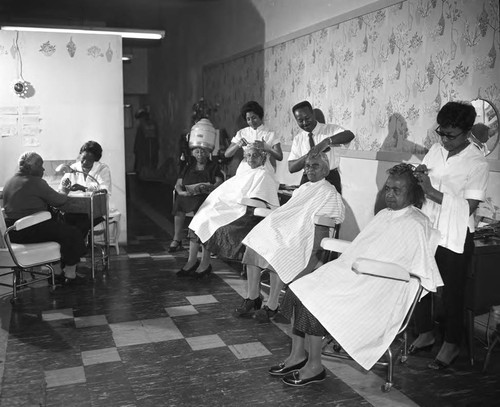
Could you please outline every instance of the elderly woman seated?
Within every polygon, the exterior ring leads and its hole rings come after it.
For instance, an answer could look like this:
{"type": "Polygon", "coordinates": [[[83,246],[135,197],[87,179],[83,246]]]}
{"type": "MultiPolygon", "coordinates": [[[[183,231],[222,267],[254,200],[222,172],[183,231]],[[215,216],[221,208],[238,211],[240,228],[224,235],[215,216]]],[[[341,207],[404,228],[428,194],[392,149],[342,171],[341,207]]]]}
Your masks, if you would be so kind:
{"type": "Polygon", "coordinates": [[[244,201],[251,198],[269,207],[275,207],[279,205],[277,193],[278,186],[273,177],[264,167],[266,153],[252,145],[246,152],[246,159],[251,169],[229,179],[213,191],[199,209],[189,225],[190,233],[190,245],[188,262],[176,275],[181,276],[192,276],[199,278],[210,275],[212,268],[210,262],[210,251],[226,258],[235,258],[242,248],[241,241],[260,219],[252,216],[253,208],[249,208],[244,201]],[[203,245],[201,262],[196,261],[200,241],[203,245]]]}
{"type": "MultiPolygon", "coordinates": [[[[59,207],[65,204],[68,199],[66,195],[55,191],[42,179],[44,172],[42,157],[34,152],[25,152],[19,159],[19,170],[5,185],[3,194],[6,223],[8,227],[14,224],[16,220],[41,211],[46,211],[53,207],[59,207]]],[[[13,243],[38,243],[52,241],[59,243],[61,247],[61,262],[67,282],[77,282],[76,265],[85,253],[86,249],[83,238],[77,228],[52,219],[43,222],[19,231],[10,232],[10,238],[13,243]]],[[[62,277],[62,270],[58,267],[54,272],[62,277]]]]}
{"type": "Polygon", "coordinates": [[[210,160],[210,150],[200,146],[195,146],[191,148],[191,155],[189,163],[182,170],[176,183],[175,188],[177,195],[172,212],[174,216],[174,236],[171,244],[169,248],[169,252],[173,252],[182,249],[182,234],[186,213],[192,212],[196,212],[211,192],[223,182],[223,175],[217,162],[210,160]]]}
{"type": "Polygon", "coordinates": [[[395,337],[403,319],[410,307],[419,283],[358,274],[351,269],[354,261],[361,257],[395,264],[420,277],[422,286],[428,291],[435,291],[442,282],[433,254],[438,243],[429,220],[418,208],[424,200],[423,192],[413,173],[413,167],[406,164],[400,164],[390,169],[388,178],[385,184],[385,198],[387,208],[379,212],[339,258],[322,266],[315,271],[291,283],[283,301],[281,311],[285,316],[294,317],[291,353],[284,362],[270,368],[269,373],[274,376],[283,376],[282,381],[290,386],[302,386],[325,379],[326,372],[321,363],[322,338],[328,331],[348,354],[367,370],[383,355],[395,337]],[[304,349],[308,343],[308,352],[304,349]]]}
{"type": "Polygon", "coordinates": [[[272,212],[247,235],[243,242],[247,247],[242,262],[247,264],[247,275],[248,279],[247,296],[240,307],[236,309],[236,315],[241,316],[246,316],[256,309],[254,317],[260,321],[267,322],[277,314],[279,297],[283,283],[274,270],[278,269],[285,282],[290,282],[300,274],[305,274],[316,268],[321,260],[320,255],[322,250],[320,244],[322,239],[329,236],[329,228],[325,226],[314,226],[315,216],[325,216],[334,218],[336,223],[341,223],[344,218],[344,205],[341,197],[334,186],[324,179],[329,173],[329,162],[325,152],[315,156],[309,155],[306,160],[305,171],[309,181],[295,190],[291,198],[286,204],[272,212]],[[262,298],[260,294],[260,274],[263,269],[270,269],[270,294],[266,305],[261,310],[262,298]]]}

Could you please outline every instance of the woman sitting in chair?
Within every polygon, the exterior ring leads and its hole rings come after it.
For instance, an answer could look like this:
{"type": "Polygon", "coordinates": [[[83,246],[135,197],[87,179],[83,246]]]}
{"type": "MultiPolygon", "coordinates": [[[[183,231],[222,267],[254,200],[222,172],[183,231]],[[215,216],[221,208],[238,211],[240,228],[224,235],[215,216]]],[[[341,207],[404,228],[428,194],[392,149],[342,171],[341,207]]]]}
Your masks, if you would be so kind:
{"type": "Polygon", "coordinates": [[[182,249],[182,235],[186,213],[192,212],[196,212],[211,192],[223,182],[223,176],[217,163],[210,160],[210,151],[206,148],[199,146],[191,146],[192,157],[190,157],[189,163],[184,167],[176,182],[175,189],[177,196],[175,200],[172,212],[174,216],[174,237],[169,248],[169,252],[173,252],[182,249]]]}
{"type": "Polygon", "coordinates": [[[349,355],[367,370],[384,354],[396,335],[404,317],[407,313],[418,289],[418,282],[411,280],[410,282],[355,273],[352,269],[353,263],[360,257],[395,264],[420,277],[422,286],[428,291],[435,291],[442,281],[434,259],[434,251],[437,245],[429,219],[418,209],[424,200],[423,192],[414,175],[412,165],[399,164],[389,170],[389,176],[385,184],[385,200],[388,208],[379,212],[339,258],[322,266],[315,271],[291,283],[282,303],[281,312],[290,318],[293,314],[292,348],[289,357],[282,363],[269,369],[269,374],[282,377],[285,384],[293,386],[302,386],[325,379],[326,372],[321,363],[322,338],[328,331],[349,355]]]}
{"type": "MultiPolygon", "coordinates": [[[[38,212],[47,211],[51,207],[60,207],[68,201],[67,196],[54,190],[42,179],[44,172],[42,157],[34,152],[25,152],[19,159],[19,170],[5,185],[3,193],[6,225],[10,227],[19,219],[38,212]]],[[[55,220],[51,219],[19,231],[10,232],[10,238],[13,243],[36,243],[53,241],[59,243],[61,247],[61,267],[68,282],[77,282],[76,266],[86,251],[84,241],[77,228],[55,220]]],[[[62,270],[57,267],[55,274],[62,277],[62,270]]]]}
{"type": "Polygon", "coordinates": [[[300,273],[305,274],[316,268],[322,260],[320,243],[323,238],[329,236],[329,228],[325,226],[314,226],[315,216],[325,216],[334,218],[336,223],[340,224],[344,219],[345,208],[341,196],[333,185],[325,179],[329,172],[329,162],[326,153],[320,153],[316,156],[308,155],[304,168],[309,181],[295,190],[290,200],[282,206],[271,213],[245,237],[243,242],[247,247],[242,262],[247,265],[247,296],[236,310],[236,315],[243,317],[248,316],[255,310],[254,318],[262,322],[267,322],[277,314],[279,297],[283,283],[275,272],[275,268],[281,270],[282,277],[287,283],[293,280],[300,273]],[[263,269],[270,269],[270,290],[267,303],[261,310],[262,298],[260,294],[260,276],[263,269]]]}
{"type": "Polygon", "coordinates": [[[210,258],[210,251],[226,258],[235,258],[242,248],[241,241],[259,220],[252,215],[253,211],[249,209],[245,200],[249,198],[261,202],[269,207],[279,206],[277,192],[278,186],[273,177],[264,167],[266,155],[264,151],[252,146],[246,151],[246,157],[250,170],[241,173],[226,181],[211,193],[200,208],[189,225],[190,233],[190,246],[188,262],[178,273],[179,276],[191,275],[197,278],[209,275],[211,271],[210,258]],[[203,245],[201,264],[196,261],[200,241],[203,245]]]}
{"type": "MultiPolygon", "coordinates": [[[[70,192],[79,191],[83,192],[104,191],[111,195],[111,174],[108,165],[100,162],[102,156],[103,150],[99,143],[92,141],[87,141],[80,149],[78,160],[69,167],[75,172],[70,172],[64,175],[60,182],[59,191],[66,194],[70,192]]],[[[64,221],[69,224],[76,226],[81,232],[83,237],[86,238],[90,230],[91,224],[88,214],[72,213],[66,213],[64,216],[64,221]]],[[[102,217],[94,219],[94,225],[96,225],[104,220],[102,217]]]]}

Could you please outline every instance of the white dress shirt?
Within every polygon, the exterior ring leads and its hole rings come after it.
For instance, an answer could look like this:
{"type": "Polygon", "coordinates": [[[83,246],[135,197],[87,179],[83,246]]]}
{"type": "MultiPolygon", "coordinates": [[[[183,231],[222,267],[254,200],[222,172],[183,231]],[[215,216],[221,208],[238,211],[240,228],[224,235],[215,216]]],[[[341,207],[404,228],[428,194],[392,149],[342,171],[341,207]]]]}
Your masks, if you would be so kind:
{"type": "Polygon", "coordinates": [[[473,215],[469,215],[468,199],[484,201],[486,194],[489,172],[487,161],[481,152],[472,143],[458,154],[448,158],[448,151],[437,142],[431,148],[422,161],[428,168],[432,186],[444,194],[443,203],[440,205],[428,198],[421,209],[430,219],[434,227],[441,232],[441,240],[440,245],[458,253],[463,253],[463,250],[467,227],[474,233],[474,220],[473,215]]]}
{"type": "MultiPolygon", "coordinates": [[[[290,153],[288,159],[288,161],[296,160],[307,154],[310,151],[311,147],[309,143],[309,139],[308,132],[301,130],[293,139],[290,153]]],[[[323,124],[318,122],[316,126],[313,130],[313,139],[316,145],[323,140],[346,130],[342,127],[335,124],[323,124]]],[[[338,152],[338,147],[333,147],[326,153],[329,159],[330,169],[338,168],[340,162],[340,158],[338,152]]]]}

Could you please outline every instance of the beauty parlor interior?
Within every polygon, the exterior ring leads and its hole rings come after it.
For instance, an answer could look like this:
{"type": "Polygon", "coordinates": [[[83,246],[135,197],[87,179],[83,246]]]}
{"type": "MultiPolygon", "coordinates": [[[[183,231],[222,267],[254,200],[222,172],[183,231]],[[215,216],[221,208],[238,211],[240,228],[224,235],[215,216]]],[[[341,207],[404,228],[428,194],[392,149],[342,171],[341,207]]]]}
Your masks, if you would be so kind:
{"type": "Polygon", "coordinates": [[[498,0],[51,0],[2,0],[0,8],[0,226],[0,406],[256,406],[496,406],[500,397],[500,60],[500,16],[498,0]],[[86,218],[81,238],[86,248],[75,269],[63,249],[69,240],[33,239],[43,221],[74,228],[67,216],[75,213],[86,218]],[[60,203],[33,195],[19,199],[21,180],[32,181],[60,203]]]}

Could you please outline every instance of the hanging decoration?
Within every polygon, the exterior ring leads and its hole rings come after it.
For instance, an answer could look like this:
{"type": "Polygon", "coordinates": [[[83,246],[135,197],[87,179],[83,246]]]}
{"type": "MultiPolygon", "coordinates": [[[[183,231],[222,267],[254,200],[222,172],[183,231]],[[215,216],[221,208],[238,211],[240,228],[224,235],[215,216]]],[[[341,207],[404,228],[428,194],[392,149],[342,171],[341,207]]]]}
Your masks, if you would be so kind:
{"type": "Polygon", "coordinates": [[[35,92],[34,91],[30,83],[26,81],[22,80],[18,80],[13,84],[14,91],[19,97],[24,98],[30,97],[30,95],[35,92]]]}
{"type": "Polygon", "coordinates": [[[103,57],[104,55],[102,52],[101,48],[95,45],[94,45],[89,48],[88,47],[87,53],[88,55],[93,57],[94,58],[103,57]]]}
{"type": "Polygon", "coordinates": [[[28,81],[24,79],[23,74],[23,67],[22,56],[20,51],[18,42],[19,36],[18,30],[15,37],[13,41],[13,45],[11,48],[11,53],[14,58],[17,58],[17,79],[14,81],[13,86],[14,93],[21,98],[27,98],[31,97],[35,94],[35,90],[32,84],[28,81]]]}
{"type": "Polygon", "coordinates": [[[43,53],[44,55],[48,57],[52,56],[55,52],[56,50],[56,46],[50,43],[50,41],[44,42],[41,46],[39,51],[43,53]]]}
{"type": "Polygon", "coordinates": [[[73,41],[71,36],[70,38],[70,40],[66,45],[67,51],[71,58],[73,58],[76,52],[76,45],[73,41]]]}
{"type": "Polygon", "coordinates": [[[111,48],[111,43],[109,43],[108,48],[106,52],[106,58],[108,62],[111,62],[113,57],[113,50],[111,48]]]}

